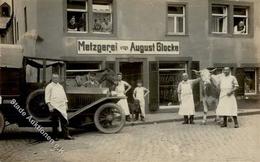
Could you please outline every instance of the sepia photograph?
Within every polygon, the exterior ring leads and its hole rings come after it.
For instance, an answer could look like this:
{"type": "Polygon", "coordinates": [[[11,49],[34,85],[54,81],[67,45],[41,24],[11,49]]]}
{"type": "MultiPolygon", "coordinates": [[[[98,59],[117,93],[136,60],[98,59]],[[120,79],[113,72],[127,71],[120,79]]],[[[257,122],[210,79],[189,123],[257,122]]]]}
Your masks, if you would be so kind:
{"type": "Polygon", "coordinates": [[[260,162],[260,9],[260,0],[0,0],[0,162],[260,162]]]}

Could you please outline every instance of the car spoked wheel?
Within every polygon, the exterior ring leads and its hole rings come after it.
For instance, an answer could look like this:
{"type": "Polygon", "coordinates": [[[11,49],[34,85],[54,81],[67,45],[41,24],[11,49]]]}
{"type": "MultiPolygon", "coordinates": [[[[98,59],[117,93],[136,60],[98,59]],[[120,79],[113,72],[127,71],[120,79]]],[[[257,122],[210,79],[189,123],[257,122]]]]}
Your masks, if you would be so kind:
{"type": "Polygon", "coordinates": [[[3,132],[5,127],[5,121],[3,113],[0,111],[0,136],[3,132]]]}
{"type": "Polygon", "coordinates": [[[94,121],[96,126],[98,130],[104,133],[116,133],[120,131],[123,127],[125,123],[125,116],[124,112],[121,107],[116,104],[112,103],[107,103],[98,108],[96,112],[95,111],[94,121]]]}
{"type": "Polygon", "coordinates": [[[30,115],[34,117],[35,119],[40,120],[45,120],[50,118],[50,113],[47,104],[45,104],[44,94],[44,90],[42,89],[40,89],[33,92],[28,96],[26,104],[26,108],[30,115]]]}

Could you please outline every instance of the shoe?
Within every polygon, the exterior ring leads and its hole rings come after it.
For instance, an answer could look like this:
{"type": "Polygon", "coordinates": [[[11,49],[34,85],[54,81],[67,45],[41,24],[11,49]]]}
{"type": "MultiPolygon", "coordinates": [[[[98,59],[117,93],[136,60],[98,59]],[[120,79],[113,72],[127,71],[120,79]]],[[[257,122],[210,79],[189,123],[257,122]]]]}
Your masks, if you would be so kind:
{"type": "Polygon", "coordinates": [[[74,140],[74,138],[72,136],[68,135],[69,136],[65,136],[64,139],[67,140],[74,140]]]}
{"type": "Polygon", "coordinates": [[[189,124],[188,116],[184,116],[184,122],[181,124],[189,124]]]}
{"type": "Polygon", "coordinates": [[[60,140],[56,137],[52,139],[55,141],[59,141],[60,140]]]}
{"type": "Polygon", "coordinates": [[[221,124],[220,128],[221,127],[223,128],[228,126],[227,125],[227,124],[221,124]]]}
{"type": "Polygon", "coordinates": [[[141,121],[144,122],[145,122],[145,118],[143,117],[141,117],[141,121]]]}
{"type": "Polygon", "coordinates": [[[127,122],[131,122],[131,120],[129,116],[126,116],[126,120],[127,122]]]}
{"type": "Polygon", "coordinates": [[[234,128],[239,128],[239,124],[235,124],[234,128]]]}
{"type": "Polygon", "coordinates": [[[194,115],[190,116],[190,124],[195,124],[194,121],[194,116],[192,116],[194,115]]]}

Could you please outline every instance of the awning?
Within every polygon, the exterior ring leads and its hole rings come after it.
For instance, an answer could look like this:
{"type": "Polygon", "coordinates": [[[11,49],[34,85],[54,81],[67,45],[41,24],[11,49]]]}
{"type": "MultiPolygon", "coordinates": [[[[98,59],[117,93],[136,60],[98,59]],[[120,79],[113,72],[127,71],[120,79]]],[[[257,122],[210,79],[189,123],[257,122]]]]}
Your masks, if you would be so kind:
{"type": "MultiPolygon", "coordinates": [[[[34,67],[39,68],[43,68],[43,60],[42,60],[27,58],[26,60],[26,64],[27,64],[34,67]]],[[[64,64],[64,62],[60,61],[56,61],[46,60],[46,67],[52,66],[60,64],[64,64]]]]}

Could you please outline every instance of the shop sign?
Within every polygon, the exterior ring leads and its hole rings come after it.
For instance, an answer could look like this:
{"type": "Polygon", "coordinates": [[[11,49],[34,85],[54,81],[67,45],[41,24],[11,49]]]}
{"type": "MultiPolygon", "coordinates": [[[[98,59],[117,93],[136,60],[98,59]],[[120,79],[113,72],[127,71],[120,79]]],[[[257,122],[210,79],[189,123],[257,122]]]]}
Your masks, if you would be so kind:
{"type": "Polygon", "coordinates": [[[77,40],[77,48],[78,54],[83,54],[81,55],[88,54],[179,54],[179,50],[180,50],[179,46],[179,42],[175,41],[133,41],[113,40],[77,40]]]}

